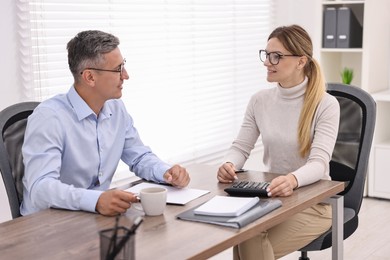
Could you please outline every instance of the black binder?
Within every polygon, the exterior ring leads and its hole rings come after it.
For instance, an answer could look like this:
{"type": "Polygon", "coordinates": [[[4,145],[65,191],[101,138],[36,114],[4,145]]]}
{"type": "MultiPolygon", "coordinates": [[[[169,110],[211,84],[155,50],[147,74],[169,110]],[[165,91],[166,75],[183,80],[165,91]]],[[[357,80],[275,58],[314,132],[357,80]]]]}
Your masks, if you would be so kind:
{"type": "Polygon", "coordinates": [[[257,219],[278,208],[282,206],[282,202],[277,199],[260,199],[260,201],[252,208],[246,212],[241,215],[237,217],[214,216],[200,215],[194,213],[194,209],[198,208],[199,206],[193,208],[181,213],[176,216],[179,219],[191,221],[200,222],[231,227],[235,228],[239,228],[243,227],[257,219]]]}
{"type": "Polygon", "coordinates": [[[346,7],[339,7],[337,13],[337,35],[336,48],[362,48],[362,27],[354,14],[350,8],[346,7]]]}
{"type": "Polygon", "coordinates": [[[336,40],[337,34],[336,36],[337,24],[337,12],[336,8],[332,7],[328,7],[324,9],[323,14],[323,48],[336,48],[336,40]]]}

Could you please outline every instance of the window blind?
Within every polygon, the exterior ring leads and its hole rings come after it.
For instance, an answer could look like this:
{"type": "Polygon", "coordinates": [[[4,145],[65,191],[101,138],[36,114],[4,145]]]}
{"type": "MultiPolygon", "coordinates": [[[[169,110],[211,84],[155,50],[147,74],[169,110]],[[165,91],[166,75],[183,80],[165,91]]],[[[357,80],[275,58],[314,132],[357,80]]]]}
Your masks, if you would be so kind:
{"type": "Polygon", "coordinates": [[[265,47],[268,35],[273,25],[273,1],[265,0],[103,0],[89,1],[83,0],[17,0],[18,11],[23,90],[24,99],[42,101],[58,93],[66,93],[73,82],[67,63],[66,43],[81,30],[94,29],[106,31],[118,36],[121,42],[120,47],[123,57],[127,59],[126,68],[131,78],[124,83],[123,100],[132,117],[144,143],[150,146],[155,153],[168,162],[205,162],[219,158],[224,154],[237,134],[250,96],[267,85],[265,78],[266,72],[258,57],[258,50],[265,47]]]}

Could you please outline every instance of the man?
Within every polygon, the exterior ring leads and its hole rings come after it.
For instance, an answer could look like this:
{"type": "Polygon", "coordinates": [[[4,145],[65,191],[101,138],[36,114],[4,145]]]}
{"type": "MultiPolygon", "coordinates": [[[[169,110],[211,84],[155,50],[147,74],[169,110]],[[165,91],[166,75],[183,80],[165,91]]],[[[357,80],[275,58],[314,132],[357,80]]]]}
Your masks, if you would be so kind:
{"type": "Polygon", "coordinates": [[[108,190],[114,173],[121,158],[137,176],[156,182],[169,183],[178,187],[186,187],[190,180],[186,169],[178,165],[171,166],[161,161],[141,140],[130,116],[121,100],[123,81],[130,78],[124,66],[125,62],[118,47],[119,41],[117,37],[101,31],[84,31],[77,34],[67,45],[69,66],[74,78],[74,84],[67,94],[60,94],[41,103],[29,118],[22,150],[26,172],[23,179],[24,197],[21,207],[21,214],[26,215],[49,207],[88,211],[110,216],[126,212],[137,199],[134,194],[119,190],[108,190]]]}

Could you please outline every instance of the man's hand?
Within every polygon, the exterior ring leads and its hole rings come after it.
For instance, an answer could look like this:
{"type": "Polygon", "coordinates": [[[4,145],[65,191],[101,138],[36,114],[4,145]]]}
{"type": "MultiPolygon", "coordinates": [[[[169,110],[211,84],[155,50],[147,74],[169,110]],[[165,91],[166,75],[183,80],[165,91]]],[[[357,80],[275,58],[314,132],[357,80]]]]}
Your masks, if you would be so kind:
{"type": "Polygon", "coordinates": [[[96,209],[97,212],[103,215],[110,216],[114,216],[126,212],[126,210],[130,208],[132,203],[138,202],[137,197],[132,193],[121,190],[109,190],[102,193],[99,198],[97,202],[96,209]]]}
{"type": "Polygon", "coordinates": [[[174,165],[174,166],[166,171],[163,177],[166,182],[174,186],[181,188],[185,187],[189,184],[190,180],[189,174],[188,173],[185,168],[184,168],[179,165],[174,165]]]}
{"type": "Polygon", "coordinates": [[[293,191],[298,185],[298,183],[294,175],[290,173],[290,174],[279,176],[273,179],[267,189],[268,195],[268,196],[277,197],[275,196],[286,197],[292,195],[293,191]]]}
{"type": "Polygon", "coordinates": [[[217,173],[217,178],[219,182],[224,183],[230,183],[237,179],[237,176],[235,172],[235,167],[232,163],[228,162],[227,162],[220,166],[217,173]]]}

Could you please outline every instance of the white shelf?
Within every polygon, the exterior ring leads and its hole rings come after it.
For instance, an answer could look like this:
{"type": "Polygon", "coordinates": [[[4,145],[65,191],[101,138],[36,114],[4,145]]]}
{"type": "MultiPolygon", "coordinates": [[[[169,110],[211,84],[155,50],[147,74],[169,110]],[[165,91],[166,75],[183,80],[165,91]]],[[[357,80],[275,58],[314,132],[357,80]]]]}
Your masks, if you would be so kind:
{"type": "Polygon", "coordinates": [[[372,93],[372,98],[373,96],[374,100],[379,101],[386,101],[390,102],[390,90],[385,90],[387,91],[375,92],[377,93],[372,93]]]}
{"type": "Polygon", "coordinates": [[[384,140],[386,141],[379,142],[376,144],[375,145],[376,148],[390,148],[390,140],[384,140]]]}
{"type": "MultiPolygon", "coordinates": [[[[389,45],[390,37],[390,17],[389,13],[390,7],[390,0],[368,0],[362,1],[334,0],[320,1],[322,9],[329,7],[333,7],[337,8],[346,6],[350,8],[363,28],[362,48],[320,48],[320,63],[323,69],[325,77],[328,82],[338,82],[340,79],[339,73],[345,66],[354,69],[354,79],[351,84],[357,86],[369,92],[377,103],[376,124],[368,172],[368,195],[371,196],[385,198],[390,198],[390,186],[383,184],[390,182],[388,161],[390,157],[390,122],[389,118],[390,110],[390,74],[389,70],[390,64],[390,49],[389,45]]],[[[323,42],[320,38],[318,42],[323,42]]]]}
{"type": "Polygon", "coordinates": [[[351,1],[347,0],[342,1],[338,0],[332,1],[334,0],[330,0],[326,1],[323,1],[323,5],[340,5],[357,4],[364,4],[365,1],[349,0],[351,1]]]}
{"type": "Polygon", "coordinates": [[[362,53],[363,51],[363,49],[361,48],[322,48],[321,51],[324,52],[331,52],[348,53],[362,53]]]}

